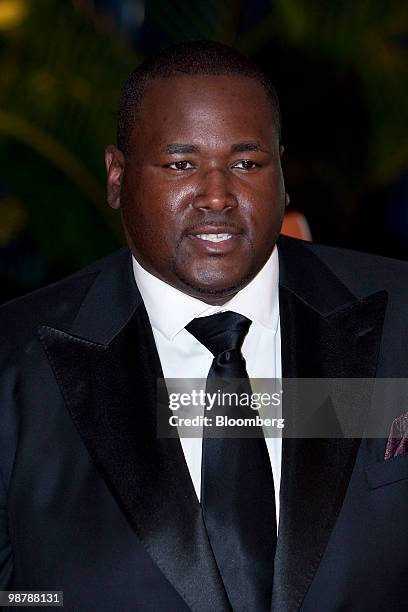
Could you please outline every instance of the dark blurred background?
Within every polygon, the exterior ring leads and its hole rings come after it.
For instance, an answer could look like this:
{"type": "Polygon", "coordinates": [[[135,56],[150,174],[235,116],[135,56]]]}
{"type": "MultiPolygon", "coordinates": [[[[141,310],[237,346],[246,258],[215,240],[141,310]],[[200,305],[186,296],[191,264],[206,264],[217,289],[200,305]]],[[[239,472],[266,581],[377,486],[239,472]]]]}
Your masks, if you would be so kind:
{"type": "Polygon", "coordinates": [[[231,44],[256,60],[272,76],[282,103],[286,185],[291,198],[291,209],[305,215],[315,241],[408,260],[408,3],[404,0],[347,0],[343,2],[304,0],[189,0],[0,0],[0,302],[62,277],[116,248],[123,242],[118,217],[105,205],[103,153],[106,144],[115,140],[115,123],[120,89],[129,72],[148,54],[173,41],[188,38],[208,38],[231,44]]]}

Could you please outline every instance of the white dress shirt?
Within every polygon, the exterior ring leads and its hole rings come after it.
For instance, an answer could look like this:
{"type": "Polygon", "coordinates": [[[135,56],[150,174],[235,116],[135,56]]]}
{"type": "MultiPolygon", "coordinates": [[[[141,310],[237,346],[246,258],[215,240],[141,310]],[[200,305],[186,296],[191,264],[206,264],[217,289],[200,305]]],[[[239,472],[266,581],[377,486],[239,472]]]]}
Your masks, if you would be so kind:
{"type": "MultiPolygon", "coordinates": [[[[247,371],[250,379],[281,379],[281,348],[278,292],[279,272],[277,247],[275,247],[269,259],[253,280],[226,303],[221,306],[211,306],[178,290],[149,273],[133,257],[133,267],[135,279],[146,308],[152,328],[163,372],[165,378],[206,379],[213,360],[211,352],[186,330],[185,326],[195,318],[226,311],[231,311],[244,315],[253,322],[242,346],[242,353],[246,361],[247,371]]],[[[202,441],[199,437],[191,438],[181,437],[180,440],[190,475],[198,498],[200,500],[201,478],[202,441]]],[[[279,495],[281,471],[281,457],[282,441],[281,437],[266,437],[266,443],[274,479],[277,525],[279,517],[279,495]]]]}

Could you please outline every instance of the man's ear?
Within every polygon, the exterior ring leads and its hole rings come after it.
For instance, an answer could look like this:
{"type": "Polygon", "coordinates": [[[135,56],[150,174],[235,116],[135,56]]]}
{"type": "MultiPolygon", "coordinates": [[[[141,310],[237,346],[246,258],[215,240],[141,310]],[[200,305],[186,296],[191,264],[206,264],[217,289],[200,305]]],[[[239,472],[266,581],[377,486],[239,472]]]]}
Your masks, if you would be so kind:
{"type": "Polygon", "coordinates": [[[279,146],[279,152],[280,158],[282,158],[284,154],[285,150],[285,148],[281,143],[279,146]]]}
{"type": "Polygon", "coordinates": [[[107,175],[107,200],[110,207],[116,210],[120,208],[121,204],[120,198],[121,190],[121,186],[125,164],[125,159],[123,154],[115,145],[107,145],[105,152],[105,163],[107,175]]]}

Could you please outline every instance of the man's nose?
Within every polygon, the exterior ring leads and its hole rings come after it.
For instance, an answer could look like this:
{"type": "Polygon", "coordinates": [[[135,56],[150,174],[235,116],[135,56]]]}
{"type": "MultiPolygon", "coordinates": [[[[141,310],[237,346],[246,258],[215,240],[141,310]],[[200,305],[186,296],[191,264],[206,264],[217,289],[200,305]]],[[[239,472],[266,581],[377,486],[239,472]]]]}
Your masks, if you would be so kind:
{"type": "Polygon", "coordinates": [[[226,208],[232,208],[236,206],[236,200],[230,189],[229,178],[223,170],[219,169],[211,169],[203,174],[193,204],[194,208],[204,209],[222,210],[226,208]]]}

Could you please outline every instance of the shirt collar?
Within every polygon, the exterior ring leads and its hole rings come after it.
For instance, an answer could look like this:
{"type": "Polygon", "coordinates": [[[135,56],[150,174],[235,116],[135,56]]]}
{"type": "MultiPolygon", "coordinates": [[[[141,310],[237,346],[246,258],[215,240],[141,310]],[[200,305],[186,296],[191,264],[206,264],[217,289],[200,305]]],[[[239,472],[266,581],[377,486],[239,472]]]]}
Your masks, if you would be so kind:
{"type": "Polygon", "coordinates": [[[211,306],[176,289],[148,272],[133,258],[133,268],[135,279],[145,305],[152,327],[157,330],[169,340],[173,340],[176,335],[190,322],[195,318],[215,314],[219,312],[232,311],[241,314],[265,327],[276,331],[279,320],[278,286],[279,275],[278,251],[276,244],[271,255],[263,267],[251,282],[242,289],[230,300],[221,306],[211,306]]]}

